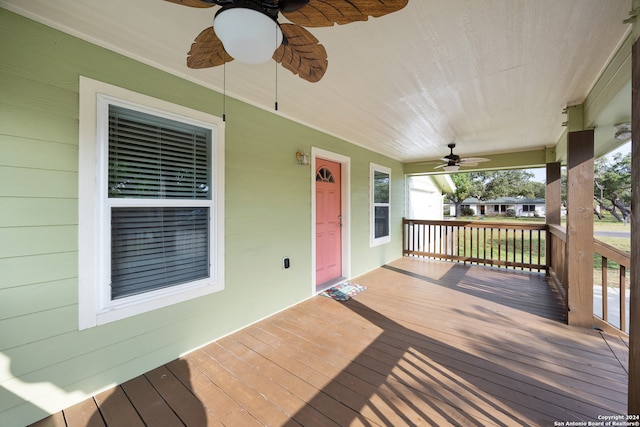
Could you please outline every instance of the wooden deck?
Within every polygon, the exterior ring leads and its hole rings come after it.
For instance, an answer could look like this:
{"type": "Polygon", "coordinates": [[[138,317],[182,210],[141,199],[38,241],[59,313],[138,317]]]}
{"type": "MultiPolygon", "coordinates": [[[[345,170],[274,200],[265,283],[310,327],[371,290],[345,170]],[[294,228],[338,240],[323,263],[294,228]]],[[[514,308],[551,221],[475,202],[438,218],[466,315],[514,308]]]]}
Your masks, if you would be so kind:
{"type": "Polygon", "coordinates": [[[554,425],[554,421],[598,421],[598,416],[626,413],[628,348],[625,341],[590,330],[578,329],[563,324],[561,306],[541,275],[468,266],[405,257],[355,280],[369,289],[344,304],[320,295],[134,379],[42,421],[36,426],[183,426],[253,426],[345,426],[458,425],[473,426],[554,425]]]}

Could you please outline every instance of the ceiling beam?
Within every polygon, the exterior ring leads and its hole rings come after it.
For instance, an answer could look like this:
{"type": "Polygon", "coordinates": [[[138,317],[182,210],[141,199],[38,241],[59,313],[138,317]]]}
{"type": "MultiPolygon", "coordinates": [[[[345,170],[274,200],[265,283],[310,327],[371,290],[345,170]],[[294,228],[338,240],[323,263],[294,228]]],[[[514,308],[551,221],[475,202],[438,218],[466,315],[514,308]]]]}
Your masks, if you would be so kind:
{"type": "MultiPolygon", "coordinates": [[[[633,42],[636,37],[630,28],[627,36],[613,55],[606,66],[581,104],[566,107],[564,113],[568,113],[566,124],[571,132],[586,129],[595,129],[595,156],[599,157],[620,146],[623,142],[615,140],[615,124],[630,121],[631,116],[630,93],[631,69],[631,55],[633,42]],[[626,103],[626,98],[629,98],[629,110],[622,110],[610,111],[610,105],[617,103],[626,103]]],[[[556,140],[555,149],[555,161],[566,164],[567,158],[567,130],[556,140]]]]}
{"type": "MultiPolygon", "coordinates": [[[[633,42],[633,35],[630,33],[613,56],[604,70],[583,102],[584,116],[584,129],[598,126],[598,118],[607,106],[611,102],[621,89],[625,87],[631,80],[631,54],[633,42]]],[[[630,109],[629,111],[629,116],[623,119],[630,120],[630,109]]]]}

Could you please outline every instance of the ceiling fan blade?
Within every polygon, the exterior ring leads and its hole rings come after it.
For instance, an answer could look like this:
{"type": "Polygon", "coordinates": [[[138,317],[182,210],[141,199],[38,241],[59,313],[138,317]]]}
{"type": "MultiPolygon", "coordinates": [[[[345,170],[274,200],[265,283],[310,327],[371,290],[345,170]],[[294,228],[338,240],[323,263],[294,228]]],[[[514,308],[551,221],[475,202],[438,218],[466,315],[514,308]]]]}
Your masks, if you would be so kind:
{"type": "Polygon", "coordinates": [[[332,26],[335,24],[342,25],[358,21],[367,21],[369,16],[376,17],[380,17],[397,11],[407,6],[408,0],[310,0],[309,4],[295,11],[289,12],[283,10],[283,15],[289,20],[294,23],[308,27],[323,27],[332,26]]]}
{"type": "Polygon", "coordinates": [[[441,164],[441,161],[437,160],[439,161],[427,161],[411,163],[414,165],[437,165],[441,164]]]}
{"type": "Polygon", "coordinates": [[[207,8],[212,7],[216,5],[216,3],[212,1],[196,0],[164,0],[166,1],[185,6],[197,8],[207,8]]]}
{"type": "Polygon", "coordinates": [[[448,165],[449,164],[441,164],[439,165],[434,167],[434,169],[442,168],[448,165]]]}
{"type": "Polygon", "coordinates": [[[198,69],[219,66],[234,59],[224,50],[222,42],[215,33],[212,27],[208,27],[197,36],[188,53],[187,64],[188,68],[198,69]]]}
{"type": "Polygon", "coordinates": [[[313,35],[307,30],[297,25],[291,24],[280,24],[285,40],[279,48],[274,52],[273,59],[279,63],[284,67],[301,78],[310,82],[316,82],[320,80],[326,71],[328,65],[327,54],[325,49],[313,35]]]}
{"type": "Polygon", "coordinates": [[[460,162],[459,166],[463,167],[470,166],[477,166],[478,164],[479,163],[471,162],[460,162]]]}

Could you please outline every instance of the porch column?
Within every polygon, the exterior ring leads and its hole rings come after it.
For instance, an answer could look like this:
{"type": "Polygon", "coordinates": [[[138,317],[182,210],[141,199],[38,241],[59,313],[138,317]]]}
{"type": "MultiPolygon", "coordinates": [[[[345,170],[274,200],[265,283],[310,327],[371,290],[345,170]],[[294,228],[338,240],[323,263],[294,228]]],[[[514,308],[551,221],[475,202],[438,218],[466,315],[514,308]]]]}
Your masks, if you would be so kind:
{"type": "Polygon", "coordinates": [[[568,314],[568,324],[588,328],[593,328],[593,198],[594,176],[594,130],[568,132],[567,143],[567,235],[566,249],[569,312],[568,314]]]}
{"type": "MultiPolygon", "coordinates": [[[[561,217],[561,164],[558,162],[546,163],[546,166],[545,215],[547,225],[560,225],[561,217]]],[[[547,274],[549,274],[551,265],[552,248],[551,247],[552,240],[549,235],[547,235],[546,242],[546,268],[547,274]]]]}
{"type": "MultiPolygon", "coordinates": [[[[629,367],[628,390],[628,414],[640,414],[640,287],[640,248],[638,244],[640,237],[640,223],[637,218],[640,213],[640,87],[640,39],[635,40],[632,50],[632,140],[631,148],[632,166],[631,171],[632,175],[631,228],[631,250],[630,265],[632,266],[630,274],[630,313],[629,336],[629,367]]],[[[634,26],[634,32],[640,24],[636,22],[634,26]]],[[[639,6],[637,0],[633,6],[639,6]]]]}
{"type": "Polygon", "coordinates": [[[547,224],[560,225],[561,219],[561,162],[546,163],[546,205],[545,209],[546,221],[547,224]]]}

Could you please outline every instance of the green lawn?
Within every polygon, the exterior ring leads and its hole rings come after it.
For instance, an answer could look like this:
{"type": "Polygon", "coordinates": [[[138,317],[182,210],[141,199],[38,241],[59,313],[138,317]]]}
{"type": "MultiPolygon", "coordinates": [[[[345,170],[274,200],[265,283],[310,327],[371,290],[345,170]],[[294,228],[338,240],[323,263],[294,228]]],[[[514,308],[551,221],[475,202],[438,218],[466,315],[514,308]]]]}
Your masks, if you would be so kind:
{"type": "MultiPolygon", "coordinates": [[[[488,254],[492,245],[494,249],[493,255],[497,259],[516,261],[530,261],[537,260],[538,254],[538,241],[534,238],[530,240],[526,233],[522,239],[518,239],[515,250],[510,240],[508,247],[505,240],[502,236],[499,242],[483,242],[482,248],[472,248],[467,244],[465,249],[467,255],[482,257],[485,252],[488,254]],[[502,249],[498,255],[498,245],[502,249]],[[508,248],[507,253],[503,251],[508,248]]],[[[617,232],[630,231],[630,224],[619,223],[612,215],[607,215],[601,220],[594,216],[594,232],[601,231],[617,232]]],[[[463,217],[462,220],[513,223],[544,223],[546,218],[517,218],[498,216],[496,217],[463,217]]],[[[631,250],[631,238],[620,237],[596,236],[597,239],[605,243],[629,254],[631,250]]],[[[620,281],[620,265],[609,260],[607,264],[608,273],[607,278],[608,286],[612,288],[618,288],[620,281]]],[[[602,285],[602,257],[594,252],[594,285],[602,285]]],[[[541,243],[539,254],[544,264],[546,246],[541,243]]],[[[630,269],[626,269],[625,276],[628,283],[630,275],[630,269]]],[[[561,224],[566,226],[566,218],[562,218],[561,224]]]]}
{"type": "MultiPolygon", "coordinates": [[[[630,223],[625,224],[617,221],[612,215],[607,215],[601,220],[600,220],[594,216],[594,232],[599,231],[610,231],[615,232],[630,231],[630,223]]],[[[546,218],[515,218],[500,216],[490,217],[463,217],[462,220],[484,221],[499,222],[544,223],[546,218]]],[[[617,237],[597,236],[598,239],[608,244],[628,253],[630,253],[630,239],[617,237]]],[[[561,224],[566,226],[566,218],[562,218],[561,224]]]]}

